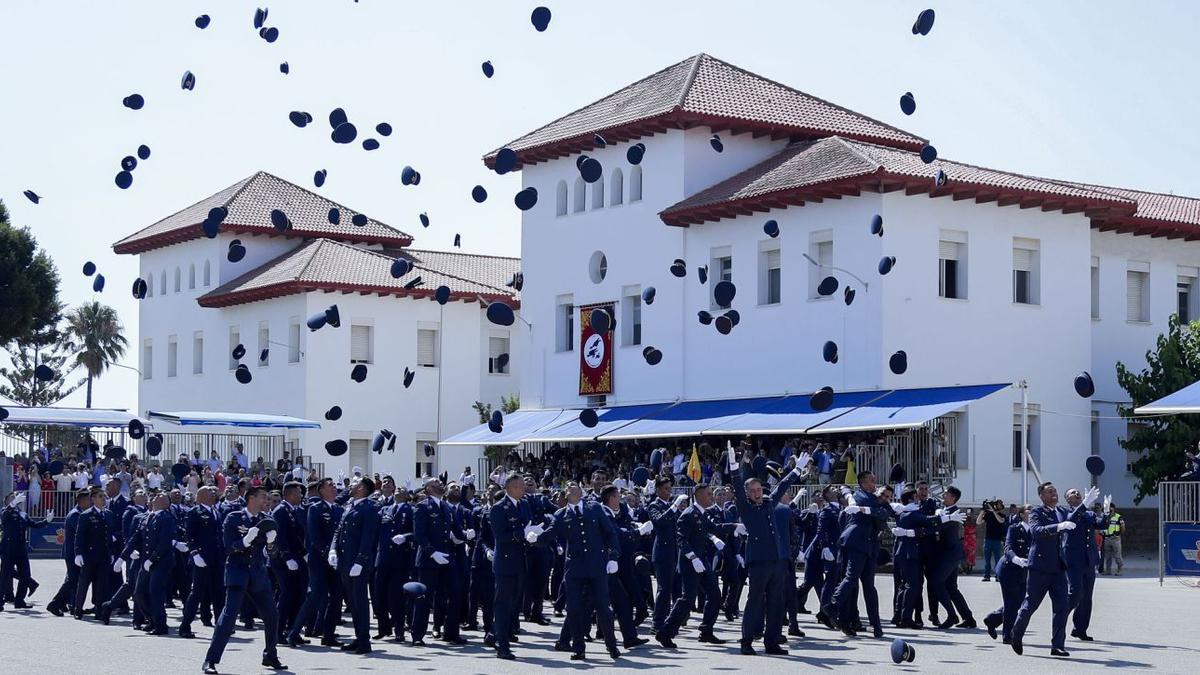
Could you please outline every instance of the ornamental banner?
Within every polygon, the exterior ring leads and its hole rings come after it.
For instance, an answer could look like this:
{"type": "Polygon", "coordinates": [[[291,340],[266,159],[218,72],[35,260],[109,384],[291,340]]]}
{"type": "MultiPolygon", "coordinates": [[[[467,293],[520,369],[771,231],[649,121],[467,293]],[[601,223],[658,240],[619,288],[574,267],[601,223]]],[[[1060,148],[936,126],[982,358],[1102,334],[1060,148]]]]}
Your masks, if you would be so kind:
{"type": "Polygon", "coordinates": [[[594,332],[589,315],[593,309],[604,308],[608,310],[610,315],[615,317],[615,303],[609,302],[580,306],[580,366],[579,395],[584,396],[611,394],[613,390],[612,354],[613,326],[603,333],[594,332]]]}

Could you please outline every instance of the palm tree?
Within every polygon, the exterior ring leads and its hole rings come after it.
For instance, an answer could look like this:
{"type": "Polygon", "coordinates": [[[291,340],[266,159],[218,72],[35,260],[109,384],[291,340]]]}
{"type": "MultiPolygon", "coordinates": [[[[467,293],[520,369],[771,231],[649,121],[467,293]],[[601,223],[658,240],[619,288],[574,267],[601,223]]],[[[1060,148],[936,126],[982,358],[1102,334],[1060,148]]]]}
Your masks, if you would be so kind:
{"type": "Polygon", "coordinates": [[[85,369],[87,376],[86,405],[90,409],[92,401],[92,381],[100,375],[125,354],[128,342],[122,334],[123,328],[114,309],[95,301],[73,308],[67,315],[67,331],[80,347],[75,359],[76,365],[85,369]]]}

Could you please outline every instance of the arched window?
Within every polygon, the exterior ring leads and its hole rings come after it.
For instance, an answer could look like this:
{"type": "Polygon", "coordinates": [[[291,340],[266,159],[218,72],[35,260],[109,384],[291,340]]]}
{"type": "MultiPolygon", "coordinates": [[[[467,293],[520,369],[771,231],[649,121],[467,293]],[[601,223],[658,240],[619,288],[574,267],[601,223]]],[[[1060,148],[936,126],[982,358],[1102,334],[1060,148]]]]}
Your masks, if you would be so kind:
{"type": "Polygon", "coordinates": [[[563,216],[567,214],[568,208],[568,187],[565,180],[560,180],[557,185],[557,199],[556,216],[563,216]]]}
{"type": "Polygon", "coordinates": [[[181,268],[177,267],[174,274],[174,282],[173,286],[176,293],[180,292],[181,288],[181,268]]]}
{"type": "Polygon", "coordinates": [[[210,264],[209,260],[205,260],[203,270],[203,287],[210,287],[210,264]]]}
{"type": "Polygon", "coordinates": [[[586,207],[586,185],[581,176],[576,178],[575,183],[573,212],[578,213],[583,212],[586,207]]]}
{"type": "Polygon", "coordinates": [[[154,297],[154,281],[152,275],[150,279],[147,283],[146,297],[154,297]]]}
{"type": "Polygon", "coordinates": [[[602,177],[592,184],[592,210],[604,208],[605,203],[604,196],[604,182],[602,177]]]}
{"type": "Polygon", "coordinates": [[[165,269],[160,274],[160,282],[159,289],[160,287],[159,295],[165,295],[167,291],[167,279],[165,269]]]}
{"type": "Polygon", "coordinates": [[[189,277],[188,286],[189,290],[195,289],[196,281],[196,272],[195,265],[193,262],[189,267],[189,277]]]}
{"type": "Polygon", "coordinates": [[[631,203],[640,201],[642,197],[642,169],[640,165],[636,165],[631,170],[629,182],[629,200],[631,203]]]}
{"type": "Polygon", "coordinates": [[[619,167],[614,169],[611,177],[610,190],[610,206],[619,205],[623,203],[623,172],[619,167]]]}

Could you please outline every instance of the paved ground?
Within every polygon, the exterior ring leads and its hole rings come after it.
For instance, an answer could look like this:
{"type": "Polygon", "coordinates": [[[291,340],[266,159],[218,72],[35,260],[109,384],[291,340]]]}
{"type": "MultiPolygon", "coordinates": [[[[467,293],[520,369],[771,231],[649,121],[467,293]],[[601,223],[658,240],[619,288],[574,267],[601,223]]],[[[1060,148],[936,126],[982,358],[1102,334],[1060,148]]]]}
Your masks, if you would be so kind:
{"type": "MultiPolygon", "coordinates": [[[[792,640],[790,657],[742,657],[736,653],[736,627],[720,621],[717,634],[732,641],[724,647],[695,643],[695,631],[685,631],[677,640],[682,649],[673,652],[648,645],[629,652],[616,665],[603,654],[602,644],[590,644],[587,664],[568,661],[568,655],[550,650],[559,627],[530,627],[515,650],[521,661],[501,662],[482,646],[482,634],[466,633],[472,644],[462,649],[448,649],[431,640],[425,649],[389,643],[376,643],[377,652],[369,656],[348,656],[321,648],[280,649],[281,659],[296,672],[332,672],[402,670],[423,672],[484,673],[528,672],[531,667],[604,671],[658,668],[678,672],[754,670],[758,672],[782,672],[800,666],[836,670],[875,665],[908,672],[958,673],[981,668],[986,672],[1096,672],[1100,669],[1121,669],[1131,672],[1196,673],[1200,655],[1193,609],[1200,598],[1200,588],[1170,579],[1160,588],[1154,563],[1142,558],[1122,577],[1101,577],[1097,582],[1092,632],[1098,641],[1085,645],[1068,637],[1071,660],[1051,659],[1048,654],[1049,604],[1035,616],[1026,639],[1026,655],[1018,658],[1007,646],[989,639],[985,631],[889,631],[886,639],[857,638],[851,641],[805,620],[807,639],[792,640]],[[915,663],[893,666],[887,653],[891,639],[897,635],[910,641],[918,651],[915,663]]],[[[0,614],[0,644],[4,644],[3,672],[41,672],[58,665],[92,673],[119,673],[150,668],[185,673],[198,671],[212,630],[196,624],[199,640],[146,636],[129,630],[127,617],[117,617],[111,626],[53,617],[42,608],[63,574],[61,562],[33,561],[34,574],[43,583],[32,610],[6,610],[0,614]]],[[[238,633],[230,644],[220,670],[224,673],[258,673],[262,636],[238,633]]],[[[999,604],[999,586],[973,577],[964,577],[960,585],[978,618],[999,604]]],[[[891,576],[879,582],[880,597],[891,598],[891,576]]],[[[170,612],[172,633],[177,626],[178,609],[170,612]]],[[[340,633],[350,634],[348,623],[340,633]]]]}

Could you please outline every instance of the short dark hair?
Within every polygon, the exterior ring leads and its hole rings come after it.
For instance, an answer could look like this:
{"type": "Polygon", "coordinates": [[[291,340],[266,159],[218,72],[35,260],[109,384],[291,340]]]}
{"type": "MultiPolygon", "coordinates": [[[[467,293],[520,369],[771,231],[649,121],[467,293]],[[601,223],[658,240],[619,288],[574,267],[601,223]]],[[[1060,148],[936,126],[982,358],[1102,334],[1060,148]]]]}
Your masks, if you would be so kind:
{"type": "Polygon", "coordinates": [[[288,481],[283,485],[282,494],[286,496],[288,494],[293,492],[297,492],[302,490],[304,486],[300,483],[295,481],[288,481]]]}
{"type": "Polygon", "coordinates": [[[868,476],[874,476],[873,472],[868,471],[864,471],[857,474],[857,482],[860,487],[864,485],[864,479],[868,476]]]}
{"type": "Polygon", "coordinates": [[[954,486],[949,486],[951,487],[946,488],[945,492],[954,496],[956,503],[961,499],[962,494],[960,489],[954,486]]]}
{"type": "Polygon", "coordinates": [[[261,493],[266,495],[266,489],[261,486],[251,486],[246,490],[245,496],[247,500],[261,493]]]}
{"type": "Polygon", "coordinates": [[[1050,481],[1046,481],[1046,482],[1039,484],[1037,488],[1037,492],[1039,496],[1042,494],[1045,489],[1049,487],[1053,487],[1053,483],[1050,481]]]}
{"type": "Polygon", "coordinates": [[[657,478],[654,484],[656,489],[657,488],[664,485],[674,486],[674,478],[668,475],[664,475],[657,478]]]}
{"type": "Polygon", "coordinates": [[[80,501],[91,498],[91,492],[85,489],[83,490],[79,490],[76,494],[76,501],[80,501]]]}
{"type": "Polygon", "coordinates": [[[600,498],[602,502],[607,502],[611,496],[615,494],[619,494],[619,488],[613,485],[609,485],[602,489],[600,493],[600,498]]]}
{"type": "Polygon", "coordinates": [[[511,483],[518,482],[524,484],[526,477],[513,473],[507,477],[504,483],[504,487],[507,488],[511,483]]]}
{"type": "Polygon", "coordinates": [[[912,489],[907,489],[902,493],[901,498],[901,503],[905,505],[913,502],[916,498],[916,491],[912,489]]]}
{"type": "Polygon", "coordinates": [[[366,486],[368,496],[369,495],[375,492],[375,483],[371,478],[363,477],[359,482],[359,486],[366,486]]]}

